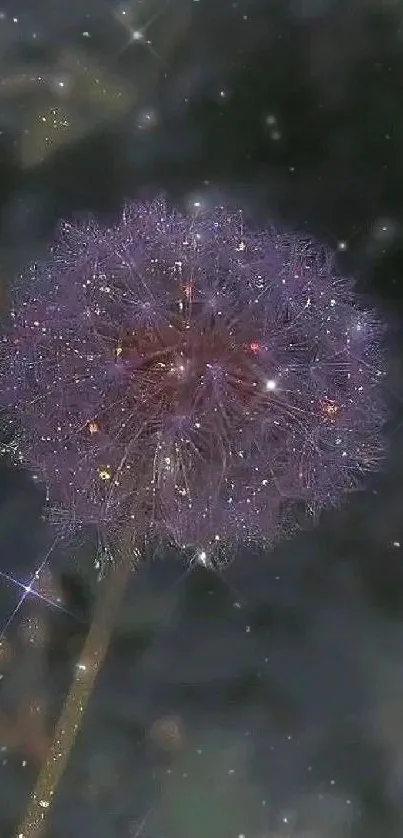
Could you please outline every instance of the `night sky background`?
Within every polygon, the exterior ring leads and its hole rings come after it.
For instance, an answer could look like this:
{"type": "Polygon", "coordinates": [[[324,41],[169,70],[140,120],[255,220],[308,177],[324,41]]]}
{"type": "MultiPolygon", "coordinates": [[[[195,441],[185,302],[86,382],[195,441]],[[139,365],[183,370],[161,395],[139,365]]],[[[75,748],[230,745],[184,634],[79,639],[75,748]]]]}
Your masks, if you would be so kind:
{"type": "MultiPolygon", "coordinates": [[[[201,568],[187,571],[175,555],[162,556],[138,570],[125,601],[108,656],[49,821],[48,838],[240,838],[400,838],[403,834],[403,331],[403,8],[397,0],[170,0],[139,0],[120,4],[98,0],[11,0],[0,7],[0,303],[6,310],[14,277],[26,263],[41,257],[59,219],[92,212],[107,223],[117,218],[126,199],[164,194],[181,209],[220,203],[241,207],[260,224],[272,218],[328,243],[337,252],[342,270],[358,275],[359,287],[379,309],[389,325],[387,344],[389,376],[385,394],[391,406],[390,453],[384,470],[338,512],[326,514],[316,531],[299,535],[267,555],[247,555],[218,575],[201,568]]],[[[65,611],[28,598],[8,627],[0,651],[0,838],[14,837],[91,617],[98,583],[91,544],[77,548],[52,551],[49,568],[52,601],[58,595],[65,611]]],[[[26,582],[45,555],[52,538],[40,516],[43,498],[27,475],[2,462],[0,472],[0,572],[26,582]]],[[[19,598],[18,585],[0,578],[0,621],[4,627],[19,598]]]]}

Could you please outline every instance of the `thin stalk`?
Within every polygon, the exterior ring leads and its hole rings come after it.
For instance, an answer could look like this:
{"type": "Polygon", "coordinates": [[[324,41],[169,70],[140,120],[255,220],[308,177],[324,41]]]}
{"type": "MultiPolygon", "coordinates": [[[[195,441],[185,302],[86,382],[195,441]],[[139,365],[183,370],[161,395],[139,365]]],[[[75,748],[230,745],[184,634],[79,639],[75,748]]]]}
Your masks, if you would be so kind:
{"type": "Polygon", "coordinates": [[[131,561],[119,558],[102,584],[102,589],[96,605],[93,619],[79,659],[76,665],[73,681],[57,722],[52,741],[46,760],[40,772],[30,798],[27,811],[16,833],[16,838],[38,838],[43,832],[57,789],[83,721],[83,717],[91,696],[96,679],[106,655],[118,612],[132,570],[131,561]]]}

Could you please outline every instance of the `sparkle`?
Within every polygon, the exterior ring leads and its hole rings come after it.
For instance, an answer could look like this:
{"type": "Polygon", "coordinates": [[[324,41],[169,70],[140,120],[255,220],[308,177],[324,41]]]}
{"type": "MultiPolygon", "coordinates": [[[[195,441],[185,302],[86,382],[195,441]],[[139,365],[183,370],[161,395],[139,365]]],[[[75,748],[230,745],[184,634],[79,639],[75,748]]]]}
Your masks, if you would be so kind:
{"type": "Polygon", "coordinates": [[[153,25],[165,12],[168,4],[164,5],[156,12],[149,17],[142,27],[133,27],[130,21],[131,13],[129,9],[121,9],[113,13],[115,18],[122,26],[126,32],[128,37],[127,41],[119,52],[120,55],[127,51],[131,44],[142,44],[157,61],[162,64],[162,57],[155,49],[151,40],[147,35],[148,31],[153,25]]]}
{"type": "Polygon", "coordinates": [[[59,598],[50,597],[43,594],[38,589],[40,582],[41,576],[48,563],[50,554],[54,548],[56,540],[38,567],[35,571],[30,581],[26,584],[16,578],[12,575],[0,570],[0,577],[6,581],[11,583],[22,592],[22,594],[11,614],[2,627],[0,634],[0,642],[3,642],[6,632],[28,598],[34,598],[48,606],[52,607],[74,616],[71,612],[64,608],[59,598]]]}

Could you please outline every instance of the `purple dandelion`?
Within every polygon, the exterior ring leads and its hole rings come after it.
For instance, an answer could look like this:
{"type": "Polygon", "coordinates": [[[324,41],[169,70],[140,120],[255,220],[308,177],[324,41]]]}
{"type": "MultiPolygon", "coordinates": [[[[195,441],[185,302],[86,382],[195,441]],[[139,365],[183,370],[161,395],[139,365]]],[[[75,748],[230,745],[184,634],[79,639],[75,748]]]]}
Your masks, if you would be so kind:
{"type": "MultiPolygon", "coordinates": [[[[189,218],[169,210],[162,200],[129,206],[114,229],[100,229],[95,223],[64,225],[45,265],[33,265],[15,302],[8,328],[2,339],[0,404],[16,431],[9,449],[46,488],[48,516],[59,538],[95,528],[103,542],[115,549],[122,543],[137,555],[147,547],[175,545],[206,565],[242,544],[268,546],[304,524],[315,521],[322,509],[338,504],[345,493],[361,486],[365,472],[376,469],[384,453],[385,404],[382,395],[382,329],[374,314],[360,307],[351,281],[337,277],[330,254],[308,241],[273,229],[261,232],[246,229],[242,215],[221,208],[189,218]]],[[[104,586],[45,760],[17,835],[34,838],[43,827],[105,655],[133,563],[116,560],[104,586]]]]}
{"type": "Polygon", "coordinates": [[[92,222],[81,225],[64,224],[45,264],[32,266],[13,308],[10,325],[1,343],[1,405],[18,424],[13,449],[32,475],[47,486],[49,520],[65,535],[94,527],[106,538],[127,531],[137,546],[174,544],[181,549],[191,548],[206,563],[230,546],[256,544],[267,546],[317,518],[322,509],[338,504],[345,493],[360,486],[365,472],[376,469],[384,453],[385,404],[382,395],[382,328],[373,313],[359,306],[352,281],[336,275],[332,255],[306,239],[271,228],[260,233],[245,227],[242,214],[219,208],[190,218],[168,209],[163,200],[128,206],[116,227],[104,230],[92,222]]]}

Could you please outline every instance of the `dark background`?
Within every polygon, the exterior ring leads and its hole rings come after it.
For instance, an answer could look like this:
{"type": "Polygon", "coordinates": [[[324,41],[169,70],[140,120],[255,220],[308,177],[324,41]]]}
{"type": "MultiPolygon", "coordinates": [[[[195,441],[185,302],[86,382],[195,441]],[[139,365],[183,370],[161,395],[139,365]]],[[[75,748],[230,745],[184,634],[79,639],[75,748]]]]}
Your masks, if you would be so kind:
{"type": "MultiPolygon", "coordinates": [[[[198,568],[188,573],[174,555],[143,566],[133,580],[79,740],[61,784],[48,831],[49,838],[83,834],[90,838],[336,838],[400,838],[403,834],[403,474],[402,396],[403,144],[403,10],[394,0],[198,0],[138,0],[119,5],[98,0],[9,0],[0,15],[0,301],[6,310],[14,275],[28,262],[41,256],[60,218],[90,212],[109,222],[117,217],[126,199],[164,193],[181,208],[219,203],[241,206],[260,224],[273,217],[325,241],[338,251],[342,269],[357,274],[359,286],[380,309],[390,327],[387,338],[389,377],[386,394],[391,403],[390,455],[383,472],[369,481],[367,491],[350,498],[341,512],[326,515],[317,530],[278,547],[271,555],[246,556],[219,575],[198,568]]],[[[30,598],[10,623],[0,653],[0,838],[14,835],[46,746],[48,729],[67,687],[92,611],[98,574],[89,545],[51,553],[52,584],[74,617],[30,598]]],[[[0,571],[26,581],[46,553],[49,535],[40,515],[42,498],[27,476],[3,465],[0,476],[0,571]]],[[[1,579],[0,614],[4,626],[18,599],[17,585],[1,579]]]]}

